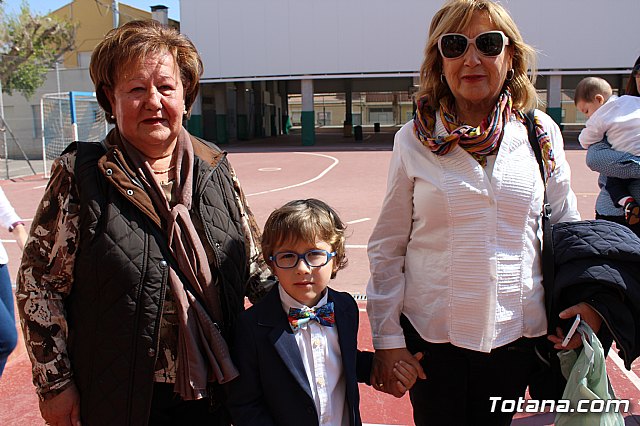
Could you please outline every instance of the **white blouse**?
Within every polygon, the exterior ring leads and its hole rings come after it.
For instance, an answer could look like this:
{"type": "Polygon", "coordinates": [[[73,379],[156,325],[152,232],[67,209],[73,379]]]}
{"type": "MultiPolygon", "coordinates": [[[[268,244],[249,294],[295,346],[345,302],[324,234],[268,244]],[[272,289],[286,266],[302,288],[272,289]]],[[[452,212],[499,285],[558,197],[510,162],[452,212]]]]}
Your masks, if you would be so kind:
{"type": "MultiPolygon", "coordinates": [[[[537,161],[529,143],[526,127],[514,119],[505,125],[503,139],[490,174],[470,155],[457,145],[446,155],[436,156],[415,137],[412,120],[396,133],[389,171],[387,191],[380,216],[368,244],[371,277],[367,287],[367,309],[372,328],[373,343],[376,350],[406,347],[399,319],[403,313],[424,339],[434,343],[449,342],[459,347],[485,352],[523,337],[538,337],[547,332],[541,262],[541,216],[544,188],[537,161]]],[[[570,187],[570,169],[566,161],[560,129],[547,114],[535,111],[553,141],[556,164],[555,174],[548,181],[547,195],[552,208],[552,222],[579,220],[576,197],[570,187]]],[[[435,129],[443,129],[441,122],[435,129]]]]}

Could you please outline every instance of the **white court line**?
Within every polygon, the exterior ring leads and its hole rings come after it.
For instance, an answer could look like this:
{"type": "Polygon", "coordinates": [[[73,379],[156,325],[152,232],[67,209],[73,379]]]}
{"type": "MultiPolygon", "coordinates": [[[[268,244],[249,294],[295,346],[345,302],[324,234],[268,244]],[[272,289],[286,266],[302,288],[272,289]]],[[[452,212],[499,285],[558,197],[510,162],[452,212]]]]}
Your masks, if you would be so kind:
{"type": "Polygon", "coordinates": [[[632,371],[627,370],[622,360],[619,356],[614,350],[610,350],[608,355],[619,368],[625,375],[632,384],[640,391],[640,378],[632,371]]]}
{"type": "Polygon", "coordinates": [[[47,185],[45,184],[46,185],[42,185],[31,188],[33,189],[39,189],[46,188],[47,185]]]}
{"type": "Polygon", "coordinates": [[[346,224],[352,224],[359,223],[371,220],[370,218],[366,217],[364,218],[358,219],[346,222],[346,224]]]}
{"type": "Polygon", "coordinates": [[[346,244],[345,247],[348,248],[361,249],[365,249],[367,248],[367,244],[355,245],[346,244]]]}
{"type": "Polygon", "coordinates": [[[329,166],[317,176],[309,180],[299,183],[279,188],[263,191],[255,193],[247,194],[246,197],[271,193],[305,185],[313,182],[320,179],[339,163],[339,161],[337,158],[327,155],[315,153],[299,152],[294,152],[294,154],[311,155],[323,157],[333,160],[333,163],[329,166]]]}

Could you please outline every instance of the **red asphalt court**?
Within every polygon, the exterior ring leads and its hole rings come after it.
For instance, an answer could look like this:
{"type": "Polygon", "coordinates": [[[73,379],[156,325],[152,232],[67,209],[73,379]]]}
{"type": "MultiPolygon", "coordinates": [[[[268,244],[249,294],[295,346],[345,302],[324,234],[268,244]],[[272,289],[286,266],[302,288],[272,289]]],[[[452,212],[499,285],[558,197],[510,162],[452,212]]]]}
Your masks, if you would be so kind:
{"type": "MultiPolygon", "coordinates": [[[[229,153],[229,158],[239,177],[251,208],[261,227],[272,210],[293,199],[313,197],[323,199],[335,208],[349,227],[347,242],[348,267],[340,272],[332,284],[333,288],[354,294],[360,308],[359,349],[372,350],[371,333],[366,313],[365,287],[368,279],[367,242],[376,220],[383,200],[394,132],[397,128],[382,128],[382,133],[365,133],[364,142],[358,142],[342,137],[340,129],[318,130],[315,147],[301,147],[299,134],[242,142],[235,142],[224,147],[229,153]]],[[[44,425],[39,415],[37,398],[31,380],[30,365],[22,340],[18,347],[10,357],[0,382],[0,425],[44,425]]],[[[413,425],[408,394],[399,400],[361,384],[361,410],[363,422],[371,424],[398,425],[413,425]]],[[[631,372],[626,371],[614,352],[606,361],[609,375],[618,399],[631,399],[631,412],[625,414],[626,425],[640,425],[640,362],[635,362],[631,372]]],[[[584,219],[594,218],[594,205],[598,190],[596,182],[597,176],[584,165],[585,152],[573,143],[568,143],[567,156],[572,168],[573,178],[572,186],[578,198],[579,209],[584,219]]],[[[30,223],[47,181],[40,175],[1,181],[2,187],[19,214],[30,223]]],[[[5,230],[0,230],[0,236],[9,254],[11,275],[15,278],[20,255],[12,235],[5,230]]],[[[553,415],[548,413],[536,414],[518,414],[512,425],[548,425],[553,423],[553,415]]]]}

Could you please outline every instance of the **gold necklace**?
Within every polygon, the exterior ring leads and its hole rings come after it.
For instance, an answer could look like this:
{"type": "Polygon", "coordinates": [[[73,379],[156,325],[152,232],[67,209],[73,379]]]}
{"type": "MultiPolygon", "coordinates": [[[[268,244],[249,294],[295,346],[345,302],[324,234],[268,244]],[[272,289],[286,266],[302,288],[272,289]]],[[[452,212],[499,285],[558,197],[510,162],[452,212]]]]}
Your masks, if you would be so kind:
{"type": "Polygon", "coordinates": [[[163,174],[167,173],[175,168],[175,165],[173,165],[169,167],[169,168],[161,170],[156,170],[152,168],[152,172],[155,174],[163,174]]]}

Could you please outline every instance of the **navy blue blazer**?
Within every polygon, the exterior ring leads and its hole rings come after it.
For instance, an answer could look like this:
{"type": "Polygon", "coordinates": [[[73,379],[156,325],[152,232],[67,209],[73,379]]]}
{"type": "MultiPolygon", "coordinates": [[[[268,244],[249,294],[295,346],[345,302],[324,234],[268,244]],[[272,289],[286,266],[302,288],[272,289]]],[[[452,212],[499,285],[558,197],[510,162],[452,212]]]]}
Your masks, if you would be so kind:
{"type": "MultiPolygon", "coordinates": [[[[300,424],[305,425],[318,425],[318,416],[300,353],[294,335],[282,306],[276,285],[264,299],[241,314],[238,320],[232,351],[232,358],[241,375],[229,384],[227,403],[235,426],[249,425],[253,426],[284,425],[300,424]]],[[[358,382],[369,383],[373,353],[357,351],[357,335],[359,323],[359,314],[356,301],[347,293],[328,289],[328,302],[334,301],[335,318],[346,383],[346,402],[349,414],[349,425],[356,426],[362,425],[360,416],[358,382]]]]}

